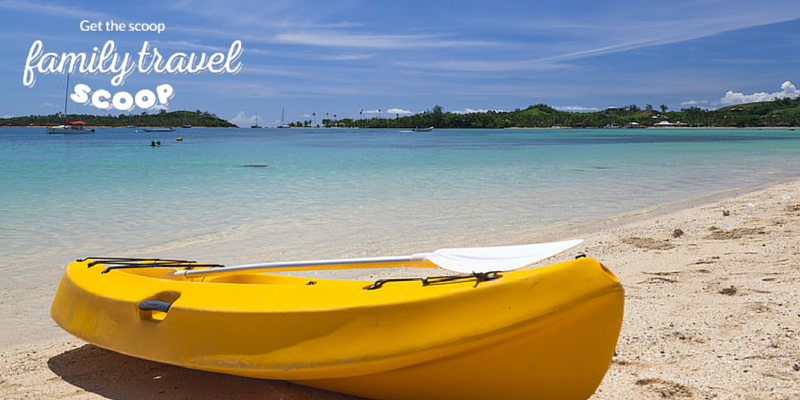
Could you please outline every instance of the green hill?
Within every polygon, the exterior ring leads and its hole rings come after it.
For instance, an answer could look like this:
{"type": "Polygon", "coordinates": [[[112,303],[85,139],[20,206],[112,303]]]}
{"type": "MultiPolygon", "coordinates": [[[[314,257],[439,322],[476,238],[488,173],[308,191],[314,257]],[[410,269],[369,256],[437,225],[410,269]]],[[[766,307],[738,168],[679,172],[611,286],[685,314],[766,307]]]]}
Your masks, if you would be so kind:
{"type": "Polygon", "coordinates": [[[796,99],[784,98],[766,102],[750,103],[725,107],[716,111],[721,112],[734,114],[738,113],[743,114],[765,116],[780,115],[794,117],[800,116],[800,98],[796,99]]]}
{"type": "MultiPolygon", "coordinates": [[[[161,112],[156,114],[120,114],[116,116],[108,115],[69,114],[65,117],[69,121],[83,121],[89,126],[95,126],[121,127],[132,125],[139,127],[156,126],[166,126],[179,127],[185,123],[197,127],[235,127],[237,126],[208,112],[198,110],[194,112],[186,111],[161,112]]],[[[50,126],[63,124],[64,118],[61,113],[50,115],[33,115],[0,119],[0,126],[50,126]]]]}
{"type": "MultiPolygon", "coordinates": [[[[426,127],[431,126],[438,128],[541,128],[555,126],[582,128],[598,128],[610,125],[625,126],[651,127],[662,121],[689,126],[743,127],[800,126],[800,98],[793,99],[786,98],[765,102],[745,104],[726,107],[715,110],[707,110],[695,107],[685,108],[678,111],[670,111],[663,105],[656,109],[651,104],[642,109],[636,105],[607,109],[594,112],[577,112],[559,111],[543,103],[512,111],[492,111],[471,113],[467,114],[446,112],[439,106],[415,115],[391,118],[323,120],[325,127],[400,128],[426,127]]],[[[297,121],[293,126],[308,126],[311,121],[297,121]]]]}

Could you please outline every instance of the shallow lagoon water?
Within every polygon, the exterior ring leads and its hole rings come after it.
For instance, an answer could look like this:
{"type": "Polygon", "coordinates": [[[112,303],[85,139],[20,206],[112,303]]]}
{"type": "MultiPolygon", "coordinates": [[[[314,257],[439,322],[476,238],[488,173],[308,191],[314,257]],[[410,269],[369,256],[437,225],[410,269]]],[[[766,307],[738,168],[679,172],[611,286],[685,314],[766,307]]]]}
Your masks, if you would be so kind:
{"type": "Polygon", "coordinates": [[[24,321],[11,332],[53,330],[46,311],[64,265],[73,259],[96,255],[183,257],[227,264],[314,258],[398,254],[454,246],[522,243],[624,214],[707,195],[729,189],[759,185],[797,176],[800,169],[800,134],[786,130],[440,130],[424,133],[395,130],[303,129],[187,129],[169,133],[146,133],[129,129],[100,129],[89,135],[46,135],[42,128],[0,128],[0,251],[4,256],[0,319],[24,321]],[[161,140],[162,146],[150,147],[152,140],[161,140]]]}

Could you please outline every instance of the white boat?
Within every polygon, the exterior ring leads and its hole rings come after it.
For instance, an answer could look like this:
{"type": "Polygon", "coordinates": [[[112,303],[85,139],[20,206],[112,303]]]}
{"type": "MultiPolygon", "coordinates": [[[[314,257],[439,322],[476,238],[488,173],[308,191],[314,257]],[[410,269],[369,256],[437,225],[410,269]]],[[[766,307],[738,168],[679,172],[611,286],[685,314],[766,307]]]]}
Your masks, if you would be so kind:
{"type": "Polygon", "coordinates": [[[278,128],[290,128],[290,126],[284,123],[284,109],[282,106],[282,111],[281,124],[276,127],[278,128]]]}
{"type": "Polygon", "coordinates": [[[417,132],[428,132],[433,130],[435,128],[433,127],[422,128],[416,127],[412,129],[414,130],[412,131],[417,132]]]}
{"type": "Polygon", "coordinates": [[[67,80],[65,97],[64,118],[64,124],[46,128],[46,134],[86,134],[94,132],[94,129],[84,127],[86,123],[82,121],[68,122],[66,118],[67,116],[67,110],[69,86],[69,72],[67,75],[67,80]]]}
{"type": "Polygon", "coordinates": [[[91,128],[86,128],[84,121],[66,122],[65,120],[65,124],[52,127],[48,127],[46,131],[47,134],[86,134],[94,132],[95,130],[91,128]]]}
{"type": "Polygon", "coordinates": [[[173,132],[175,129],[171,127],[151,127],[142,129],[146,132],[173,132]]]}
{"type": "Polygon", "coordinates": [[[256,117],[256,121],[255,125],[252,125],[251,128],[256,129],[262,128],[258,123],[258,112],[256,112],[255,117],[256,117]]]}

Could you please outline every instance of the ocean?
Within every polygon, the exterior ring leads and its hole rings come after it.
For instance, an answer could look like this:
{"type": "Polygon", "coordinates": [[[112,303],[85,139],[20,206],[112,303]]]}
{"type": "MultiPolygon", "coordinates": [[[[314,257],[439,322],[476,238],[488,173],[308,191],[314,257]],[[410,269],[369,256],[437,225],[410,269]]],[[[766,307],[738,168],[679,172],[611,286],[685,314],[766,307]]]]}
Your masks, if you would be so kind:
{"type": "Polygon", "coordinates": [[[400,130],[338,129],[180,129],[171,133],[151,133],[125,128],[101,128],[88,135],[46,135],[43,128],[0,128],[0,254],[4,255],[0,268],[0,319],[22,321],[3,330],[1,343],[22,335],[29,338],[58,332],[46,314],[63,268],[69,261],[89,256],[117,256],[180,257],[227,264],[320,258],[403,254],[456,246],[520,244],[610,219],[733,189],[767,184],[800,176],[800,133],[785,129],[765,130],[672,129],[620,130],[437,130],[421,133],[400,130]],[[162,146],[149,146],[158,139],[162,146]]]}

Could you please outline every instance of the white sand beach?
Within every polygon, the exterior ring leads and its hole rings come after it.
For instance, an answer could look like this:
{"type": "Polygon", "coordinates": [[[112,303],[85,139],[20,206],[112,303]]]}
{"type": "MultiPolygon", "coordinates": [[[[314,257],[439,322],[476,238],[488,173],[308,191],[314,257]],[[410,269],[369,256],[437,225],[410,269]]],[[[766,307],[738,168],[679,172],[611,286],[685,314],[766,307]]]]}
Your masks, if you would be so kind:
{"type": "MultiPolygon", "coordinates": [[[[656,211],[633,220],[604,224],[557,238],[584,236],[586,242],[561,260],[582,252],[603,262],[619,277],[626,290],[625,317],[615,356],[606,377],[592,399],[800,399],[800,301],[797,292],[800,269],[800,181],[793,181],[746,193],[732,193],[723,198],[670,211],[656,211]]],[[[346,399],[351,397],[278,381],[257,380],[190,370],[124,356],[89,345],[66,334],[55,339],[3,348],[0,369],[0,398],[149,399],[346,399]]],[[[520,238],[520,242],[533,241],[538,238],[520,238]]]]}

